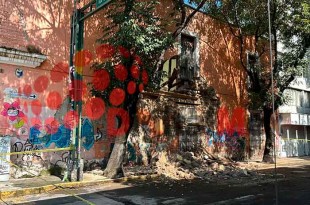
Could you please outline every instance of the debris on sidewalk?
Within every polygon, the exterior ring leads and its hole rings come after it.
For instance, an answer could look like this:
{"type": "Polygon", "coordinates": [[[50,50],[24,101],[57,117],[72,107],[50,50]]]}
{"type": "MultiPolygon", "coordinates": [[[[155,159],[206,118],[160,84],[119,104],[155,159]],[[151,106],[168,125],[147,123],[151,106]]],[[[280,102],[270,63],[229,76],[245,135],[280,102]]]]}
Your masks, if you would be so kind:
{"type": "Polygon", "coordinates": [[[207,153],[203,153],[199,154],[191,152],[179,152],[175,154],[169,154],[169,157],[167,152],[160,152],[149,166],[143,166],[133,165],[124,167],[126,177],[127,176],[142,175],[153,174],[157,174],[165,178],[176,180],[188,180],[199,179],[203,180],[210,181],[226,182],[235,181],[242,184],[244,180],[249,181],[249,179],[256,181],[261,181],[266,178],[272,178],[271,175],[267,177],[266,175],[257,172],[258,164],[254,165],[250,163],[246,162],[237,162],[224,158],[218,158],[207,153]]]}

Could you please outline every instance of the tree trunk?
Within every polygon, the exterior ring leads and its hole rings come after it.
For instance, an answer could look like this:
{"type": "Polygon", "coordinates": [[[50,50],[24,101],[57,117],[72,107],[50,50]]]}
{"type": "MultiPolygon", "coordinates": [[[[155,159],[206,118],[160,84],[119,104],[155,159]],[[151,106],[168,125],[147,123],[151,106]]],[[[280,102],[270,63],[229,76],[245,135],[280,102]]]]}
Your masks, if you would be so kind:
{"type": "Polygon", "coordinates": [[[104,175],[108,178],[114,178],[123,177],[124,175],[122,168],[122,165],[124,158],[126,150],[126,139],[127,139],[126,135],[120,137],[116,137],[115,143],[111,154],[106,168],[104,172],[104,175]]]}
{"type": "Polygon", "coordinates": [[[272,109],[268,108],[264,108],[264,126],[266,138],[264,154],[263,159],[264,162],[273,163],[274,163],[273,152],[273,136],[271,127],[270,122],[271,124],[271,117],[273,112],[272,109]]]}
{"type": "Polygon", "coordinates": [[[124,173],[122,167],[126,152],[126,143],[134,123],[137,108],[137,104],[139,97],[138,93],[135,95],[131,96],[127,95],[127,97],[124,103],[125,105],[126,111],[128,112],[129,116],[129,127],[125,134],[122,136],[117,136],[115,140],[115,143],[106,168],[104,172],[104,176],[108,178],[112,178],[123,177],[124,173]]]}

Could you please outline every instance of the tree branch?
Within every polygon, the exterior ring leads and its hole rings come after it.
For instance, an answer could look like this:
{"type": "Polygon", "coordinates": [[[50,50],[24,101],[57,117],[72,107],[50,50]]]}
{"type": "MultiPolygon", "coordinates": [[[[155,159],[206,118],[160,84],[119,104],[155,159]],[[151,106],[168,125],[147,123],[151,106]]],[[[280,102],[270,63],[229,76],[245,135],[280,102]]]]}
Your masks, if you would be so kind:
{"type": "Polygon", "coordinates": [[[181,24],[172,34],[175,39],[189,23],[194,16],[205,4],[207,0],[205,0],[201,1],[197,7],[193,9],[193,10],[186,18],[186,12],[185,5],[183,1],[184,0],[179,0],[179,3],[181,7],[181,11],[182,15],[181,20],[181,24]]]}

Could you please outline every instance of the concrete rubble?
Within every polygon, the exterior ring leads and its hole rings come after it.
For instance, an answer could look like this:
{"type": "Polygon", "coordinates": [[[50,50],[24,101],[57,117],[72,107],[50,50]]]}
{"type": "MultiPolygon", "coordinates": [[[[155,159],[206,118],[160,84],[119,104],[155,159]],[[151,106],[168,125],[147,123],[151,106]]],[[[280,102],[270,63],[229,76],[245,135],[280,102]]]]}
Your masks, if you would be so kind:
{"type": "Polygon", "coordinates": [[[192,152],[180,152],[176,154],[170,154],[168,156],[167,152],[159,152],[155,160],[148,166],[128,166],[124,167],[125,175],[130,176],[140,175],[157,174],[165,178],[176,180],[191,180],[196,179],[205,180],[210,182],[215,181],[228,180],[240,181],[240,182],[251,179],[251,181],[261,181],[266,178],[272,178],[272,176],[267,176],[261,173],[257,173],[257,165],[247,162],[237,162],[224,158],[218,158],[206,153],[197,154],[192,152]]]}

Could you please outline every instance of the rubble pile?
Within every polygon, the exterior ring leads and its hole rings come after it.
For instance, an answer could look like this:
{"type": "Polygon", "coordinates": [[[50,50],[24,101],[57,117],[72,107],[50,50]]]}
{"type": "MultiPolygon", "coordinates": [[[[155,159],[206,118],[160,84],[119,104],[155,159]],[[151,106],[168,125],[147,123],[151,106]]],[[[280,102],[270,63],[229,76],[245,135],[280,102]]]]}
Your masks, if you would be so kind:
{"type": "Polygon", "coordinates": [[[218,158],[214,156],[204,152],[205,153],[198,154],[191,152],[180,152],[176,154],[167,154],[167,152],[160,152],[154,161],[151,165],[147,167],[139,166],[127,167],[124,169],[127,176],[149,174],[158,174],[162,176],[167,178],[179,180],[184,179],[199,179],[212,181],[225,179],[226,180],[233,179],[237,179],[253,177],[257,179],[264,176],[256,172],[257,167],[253,166],[249,163],[245,162],[235,162],[225,158],[218,158]]]}

